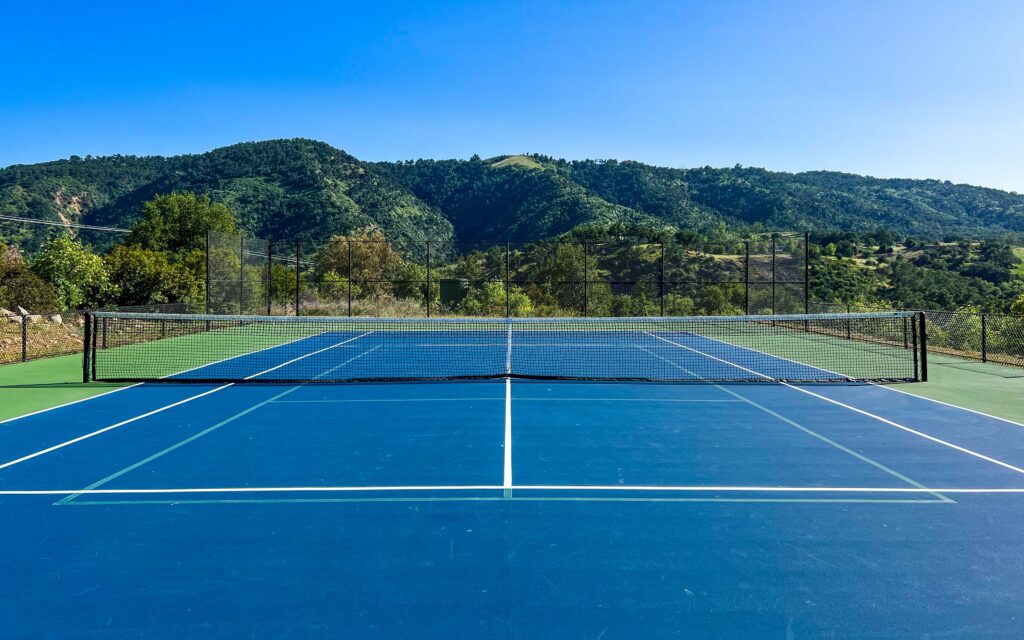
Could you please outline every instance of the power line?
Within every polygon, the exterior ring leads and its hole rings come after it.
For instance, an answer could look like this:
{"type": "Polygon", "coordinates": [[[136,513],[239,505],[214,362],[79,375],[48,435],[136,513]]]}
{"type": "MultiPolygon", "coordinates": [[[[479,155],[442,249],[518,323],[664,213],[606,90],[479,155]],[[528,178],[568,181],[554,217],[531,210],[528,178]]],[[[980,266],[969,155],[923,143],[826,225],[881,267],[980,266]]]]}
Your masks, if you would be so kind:
{"type": "Polygon", "coordinates": [[[4,215],[0,214],[0,220],[61,227],[100,231],[120,233],[129,233],[131,230],[119,228],[75,223],[67,223],[55,221],[4,215]]]}

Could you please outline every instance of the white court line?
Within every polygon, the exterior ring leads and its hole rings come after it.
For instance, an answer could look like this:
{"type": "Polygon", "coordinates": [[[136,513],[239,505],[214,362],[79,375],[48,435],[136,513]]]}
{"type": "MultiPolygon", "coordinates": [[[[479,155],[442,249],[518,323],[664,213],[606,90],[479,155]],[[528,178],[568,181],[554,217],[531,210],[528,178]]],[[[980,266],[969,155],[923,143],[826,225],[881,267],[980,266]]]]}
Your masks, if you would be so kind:
{"type": "MultiPolygon", "coordinates": [[[[734,397],[738,398],[769,415],[845,453],[890,475],[918,488],[927,489],[924,485],[895,470],[843,445],[792,420],[732,390],[718,384],[712,384],[718,389],[734,397]]],[[[641,346],[637,346],[641,350],[674,366],[692,375],[698,375],[693,372],[663,357],[648,350],[641,346]]],[[[935,497],[943,501],[950,500],[936,492],[932,492],[935,497]]]]}
{"type": "Polygon", "coordinates": [[[708,404],[731,403],[739,403],[743,400],[719,398],[721,399],[684,399],[662,398],[643,398],[587,397],[530,397],[518,396],[517,401],[561,401],[590,402],[632,402],[655,403],[704,403],[708,404]]]}
{"type": "Polygon", "coordinates": [[[504,459],[503,486],[507,489],[511,489],[512,485],[512,417],[511,386],[511,378],[506,378],[506,385],[504,429],[504,459]]]}
{"type": "Polygon", "coordinates": [[[874,386],[890,391],[900,393],[911,397],[929,401],[934,403],[969,412],[1020,427],[1024,427],[1024,423],[1019,422],[1006,418],[966,407],[905,391],[891,386],[870,382],[874,386]]]}
{"type": "MultiPolygon", "coordinates": [[[[228,383],[203,392],[114,424],[35,452],[19,458],[0,464],[0,469],[4,469],[20,463],[63,448],[120,427],[126,425],[205,396],[218,392],[234,385],[236,383],[228,383]]],[[[365,336],[373,332],[368,332],[361,335],[291,360],[285,364],[290,364],[302,359],[352,341],[365,336]]],[[[277,369],[285,365],[278,365],[249,376],[243,380],[250,380],[277,369]]]]}
{"type": "Polygon", "coordinates": [[[222,390],[232,385],[229,383],[190,397],[114,424],[50,447],[7,462],[0,465],[0,470],[54,451],[117,428],[137,421],[191,401],[222,390]]]}
{"type": "Polygon", "coordinates": [[[302,355],[286,362],[282,363],[256,374],[244,378],[246,381],[289,365],[304,359],[341,346],[354,341],[371,334],[374,332],[370,331],[343,341],[342,341],[321,349],[308,353],[302,355]]]}
{"type": "MultiPolygon", "coordinates": [[[[188,444],[272,402],[277,399],[300,389],[303,385],[295,385],[267,400],[254,404],[224,420],[202,431],[120,470],[87,486],[86,490],[96,489],[105,484],[188,444]]],[[[353,361],[378,349],[380,344],[366,351],[349,359],[334,367],[319,374],[316,378],[326,375],[344,366],[353,361]]],[[[59,502],[64,503],[74,500],[80,494],[72,494],[59,502]]]]}
{"type": "MultiPolygon", "coordinates": [[[[34,411],[17,416],[0,420],[0,425],[80,403],[99,398],[145,384],[144,382],[137,382],[84,398],[34,411]]],[[[263,348],[258,350],[224,358],[220,360],[170,374],[159,379],[165,379],[201,368],[217,364],[240,357],[251,355],[290,344],[316,336],[304,336],[290,341],[263,348]]]]}
{"type": "Polygon", "coordinates": [[[319,337],[320,333],[315,335],[304,336],[288,341],[272,345],[252,351],[227,357],[211,362],[163,376],[158,379],[162,380],[169,379],[182,374],[187,373],[226,362],[235,359],[260,353],[293,344],[300,341],[316,337],[319,337]]]}
{"type": "MultiPolygon", "coordinates": [[[[972,413],[1020,427],[1024,427],[1024,423],[955,404],[916,394],[889,385],[868,381],[867,384],[890,391],[972,413]]],[[[842,377],[846,377],[837,372],[820,367],[803,363],[787,358],[750,347],[739,345],[702,335],[701,338],[731,347],[740,349],[787,361],[805,367],[815,369],[842,377]]],[[[932,363],[941,366],[942,363],[932,363]]]]}
{"type": "Polygon", "coordinates": [[[54,406],[49,407],[6,419],[0,420],[0,424],[3,424],[62,408],[109,395],[115,393],[139,386],[145,383],[139,382],[129,385],[120,387],[101,393],[95,395],[54,406]]]}
{"type": "MultiPolygon", "coordinates": [[[[711,404],[726,403],[741,403],[741,400],[733,399],[683,399],[661,398],[615,398],[599,397],[595,398],[579,397],[529,397],[519,396],[516,401],[555,401],[588,402],[592,401],[607,402],[681,403],[707,403],[711,404]]],[[[320,399],[298,400],[276,400],[273,404],[334,403],[421,402],[485,401],[493,401],[503,399],[495,397],[453,397],[451,398],[379,398],[357,399],[320,399]]]]}
{"type": "Polygon", "coordinates": [[[502,491],[506,490],[555,492],[564,491],[593,492],[661,492],[698,493],[703,492],[726,493],[844,493],[861,494],[868,493],[891,494],[1024,494],[1024,488],[984,487],[919,488],[915,487],[811,486],[677,485],[430,485],[388,485],[384,486],[280,486],[258,487],[194,487],[160,488],[84,489],[0,489],[0,495],[80,495],[195,494],[308,493],[434,492],[502,491]]]}
{"type": "MultiPolygon", "coordinates": [[[[908,427],[873,413],[852,406],[783,381],[774,381],[781,385],[800,392],[850,410],[936,443],[1019,473],[1024,474],[1024,469],[999,460],[908,427]]],[[[712,355],[653,334],[647,333],[655,338],[751,373],[769,380],[774,380],[768,376],[738,364],[727,361],[712,355]]]]}

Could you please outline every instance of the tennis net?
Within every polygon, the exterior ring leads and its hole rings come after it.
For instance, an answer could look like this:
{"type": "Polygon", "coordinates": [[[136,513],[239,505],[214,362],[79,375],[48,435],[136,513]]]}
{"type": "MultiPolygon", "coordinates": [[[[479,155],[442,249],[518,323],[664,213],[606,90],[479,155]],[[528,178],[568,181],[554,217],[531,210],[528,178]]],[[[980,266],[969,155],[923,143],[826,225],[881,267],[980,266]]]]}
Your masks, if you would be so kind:
{"type": "Polygon", "coordinates": [[[911,381],[927,379],[924,316],[908,312],[712,317],[593,318],[398,318],[243,316],[95,312],[88,319],[84,367],[85,381],[258,382],[287,383],[512,378],[702,382],[790,381],[794,382],[911,381]]]}

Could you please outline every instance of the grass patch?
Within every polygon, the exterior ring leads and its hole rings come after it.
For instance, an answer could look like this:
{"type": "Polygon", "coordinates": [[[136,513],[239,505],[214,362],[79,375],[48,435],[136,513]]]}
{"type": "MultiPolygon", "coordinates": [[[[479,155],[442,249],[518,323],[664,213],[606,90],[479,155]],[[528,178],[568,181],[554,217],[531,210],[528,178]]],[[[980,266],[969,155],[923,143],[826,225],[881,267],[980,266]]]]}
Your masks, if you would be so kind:
{"type": "Polygon", "coordinates": [[[530,169],[543,169],[542,165],[534,159],[520,155],[514,155],[505,157],[495,162],[491,163],[490,167],[495,169],[515,166],[530,169]]]}

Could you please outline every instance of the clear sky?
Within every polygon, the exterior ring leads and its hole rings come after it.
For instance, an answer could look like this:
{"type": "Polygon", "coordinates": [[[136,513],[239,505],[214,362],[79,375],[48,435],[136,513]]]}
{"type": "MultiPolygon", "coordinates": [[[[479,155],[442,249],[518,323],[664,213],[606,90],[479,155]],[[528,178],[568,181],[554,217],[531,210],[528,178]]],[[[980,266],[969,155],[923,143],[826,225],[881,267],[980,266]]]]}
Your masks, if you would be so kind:
{"type": "Polygon", "coordinates": [[[322,140],[369,161],[535,152],[569,158],[619,158],[679,167],[749,165],[789,171],[832,169],[885,177],[929,177],[1024,191],[1024,3],[1019,0],[675,1],[335,1],[20,2],[4,0],[0,25],[0,166],[92,154],[175,154],[201,151],[245,140],[300,136],[322,140]]]}

